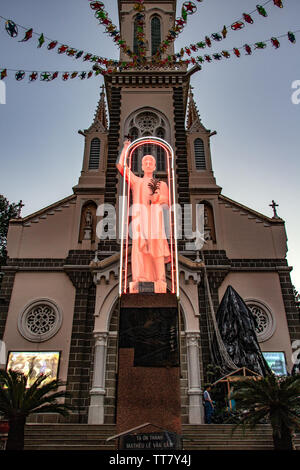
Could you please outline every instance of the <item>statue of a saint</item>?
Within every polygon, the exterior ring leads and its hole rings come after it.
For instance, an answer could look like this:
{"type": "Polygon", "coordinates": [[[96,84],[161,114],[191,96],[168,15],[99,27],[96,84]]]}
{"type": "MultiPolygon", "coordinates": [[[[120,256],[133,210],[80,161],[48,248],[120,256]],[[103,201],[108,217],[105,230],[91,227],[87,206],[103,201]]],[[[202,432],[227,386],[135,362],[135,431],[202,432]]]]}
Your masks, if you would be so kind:
{"type": "Polygon", "coordinates": [[[90,227],[92,226],[93,218],[91,211],[88,209],[85,214],[85,221],[86,227],[90,227]]]}
{"type": "Polygon", "coordinates": [[[84,216],[85,223],[84,228],[84,240],[91,240],[92,236],[92,231],[93,217],[92,213],[88,208],[84,216]]]}
{"type": "MultiPolygon", "coordinates": [[[[131,259],[132,281],[130,284],[130,292],[139,292],[139,288],[138,284],[144,282],[153,282],[155,292],[163,293],[166,292],[166,282],[165,263],[170,262],[170,251],[165,231],[163,211],[163,205],[169,206],[169,196],[168,187],[166,183],[162,181],[157,182],[153,177],[153,173],[156,168],[156,159],[151,155],[145,155],[142,160],[142,169],[144,173],[144,177],[138,177],[125,165],[126,172],[125,176],[127,182],[130,186],[133,204],[131,209],[132,221],[132,246],[131,259]]],[[[118,170],[124,177],[124,162],[126,151],[131,142],[126,140],[117,165],[118,170]]]]}

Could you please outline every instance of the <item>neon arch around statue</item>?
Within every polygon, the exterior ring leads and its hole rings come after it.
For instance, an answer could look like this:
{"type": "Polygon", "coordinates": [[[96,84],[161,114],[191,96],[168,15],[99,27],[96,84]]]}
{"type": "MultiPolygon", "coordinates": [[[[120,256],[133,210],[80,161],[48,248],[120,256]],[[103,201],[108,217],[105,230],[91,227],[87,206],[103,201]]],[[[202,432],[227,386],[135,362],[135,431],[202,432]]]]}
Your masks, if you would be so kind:
{"type": "MultiPolygon", "coordinates": [[[[165,195],[164,201],[167,207],[169,230],[169,242],[167,242],[163,227],[161,239],[157,241],[160,246],[164,245],[164,249],[168,251],[165,255],[169,254],[169,259],[165,258],[165,263],[170,262],[171,292],[179,298],[178,260],[177,239],[177,225],[175,205],[176,204],[175,187],[174,154],[172,147],[164,140],[158,137],[147,136],[135,140],[122,150],[120,159],[123,160],[116,165],[119,171],[123,176],[123,180],[121,214],[121,239],[120,264],[119,295],[130,293],[142,292],[136,285],[138,284],[143,285],[152,283],[136,282],[139,281],[138,275],[135,275],[135,282],[128,284],[129,244],[129,239],[130,195],[130,190],[136,186],[140,189],[142,181],[145,187],[147,179],[136,177],[131,170],[132,158],[133,152],[138,148],[144,145],[153,145],[161,147],[165,151],[168,184],[161,182],[163,191],[165,195]]],[[[137,264],[138,256],[136,252],[137,243],[133,240],[131,258],[131,264],[132,270],[139,271],[137,264]]],[[[162,221],[161,209],[158,204],[152,204],[152,207],[147,204],[146,212],[149,214],[149,209],[152,214],[158,215],[162,221]]],[[[164,287],[164,283],[160,281],[158,282],[153,282],[153,292],[160,293],[166,292],[166,282],[164,287]]],[[[152,264],[156,263],[155,253],[158,251],[154,242],[154,250],[152,250],[152,264]]],[[[133,227],[133,239],[135,238],[135,227],[133,227]]],[[[150,278],[151,282],[156,280],[150,278]]]]}

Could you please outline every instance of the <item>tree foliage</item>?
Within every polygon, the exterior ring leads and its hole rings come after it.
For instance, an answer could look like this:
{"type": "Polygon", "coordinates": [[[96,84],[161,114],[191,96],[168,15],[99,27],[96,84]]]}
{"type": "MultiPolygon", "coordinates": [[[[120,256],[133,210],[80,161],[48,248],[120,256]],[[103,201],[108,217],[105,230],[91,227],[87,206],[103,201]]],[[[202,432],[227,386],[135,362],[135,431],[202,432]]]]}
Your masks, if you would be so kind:
{"type": "Polygon", "coordinates": [[[242,380],[235,383],[232,397],[236,402],[237,409],[245,411],[241,416],[241,424],[246,424],[253,428],[258,424],[267,421],[271,424],[273,432],[274,449],[287,450],[292,449],[292,433],[296,430],[300,430],[300,417],[299,413],[300,407],[300,375],[283,377],[278,378],[273,373],[263,378],[242,380]]]}
{"type": "Polygon", "coordinates": [[[21,200],[17,203],[10,203],[4,196],[0,194],[0,266],[5,264],[6,259],[7,255],[6,248],[8,228],[10,219],[15,218],[20,216],[20,212],[23,205],[21,200]]]}

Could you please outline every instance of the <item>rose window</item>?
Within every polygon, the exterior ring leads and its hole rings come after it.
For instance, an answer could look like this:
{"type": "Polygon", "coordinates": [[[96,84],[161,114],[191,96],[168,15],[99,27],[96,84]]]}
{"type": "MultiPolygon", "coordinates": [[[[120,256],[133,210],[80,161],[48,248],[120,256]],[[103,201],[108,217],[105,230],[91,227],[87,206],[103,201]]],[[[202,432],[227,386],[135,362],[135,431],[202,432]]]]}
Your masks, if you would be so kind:
{"type": "Polygon", "coordinates": [[[27,327],[33,334],[43,334],[48,332],[54,328],[56,321],[56,314],[53,308],[46,305],[41,304],[31,310],[28,314],[26,319],[27,327]]]}
{"type": "Polygon", "coordinates": [[[159,125],[159,120],[158,116],[153,113],[149,112],[143,112],[137,116],[136,121],[137,124],[140,129],[141,133],[145,135],[153,135],[154,133],[155,128],[159,125]]]}
{"type": "Polygon", "coordinates": [[[34,302],[27,306],[21,315],[18,326],[21,334],[27,339],[31,341],[44,341],[55,335],[61,325],[61,314],[57,306],[51,301],[46,300],[34,302]]]}
{"type": "Polygon", "coordinates": [[[258,341],[260,342],[265,341],[270,338],[273,334],[275,329],[274,320],[272,315],[268,308],[257,303],[252,303],[250,302],[246,304],[254,316],[255,324],[255,329],[258,341]]]}

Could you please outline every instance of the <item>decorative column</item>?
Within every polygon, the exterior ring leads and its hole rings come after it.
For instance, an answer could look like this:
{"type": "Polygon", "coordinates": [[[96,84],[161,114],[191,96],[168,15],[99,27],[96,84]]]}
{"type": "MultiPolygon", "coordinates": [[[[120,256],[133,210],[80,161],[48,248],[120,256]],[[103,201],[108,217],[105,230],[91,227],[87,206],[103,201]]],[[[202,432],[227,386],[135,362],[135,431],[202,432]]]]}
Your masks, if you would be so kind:
{"type": "Polygon", "coordinates": [[[200,375],[199,347],[200,332],[192,332],[186,334],[187,346],[188,379],[189,410],[189,424],[203,424],[203,414],[202,395],[200,375]]]}
{"type": "Polygon", "coordinates": [[[106,393],[105,386],[105,370],[106,360],[108,332],[98,332],[94,334],[95,341],[94,354],[94,362],[93,377],[92,388],[90,391],[90,403],[88,417],[88,424],[104,424],[104,398],[106,393]]]}

